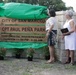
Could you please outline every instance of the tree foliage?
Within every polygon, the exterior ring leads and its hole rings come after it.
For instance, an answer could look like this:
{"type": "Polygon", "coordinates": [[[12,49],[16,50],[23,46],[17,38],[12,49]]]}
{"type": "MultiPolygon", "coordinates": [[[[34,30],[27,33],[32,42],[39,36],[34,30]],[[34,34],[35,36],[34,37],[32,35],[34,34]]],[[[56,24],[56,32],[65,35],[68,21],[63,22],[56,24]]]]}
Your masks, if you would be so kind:
{"type": "Polygon", "coordinates": [[[71,10],[74,11],[73,7],[69,6],[71,7],[67,7],[67,10],[71,10]]]}
{"type": "Polygon", "coordinates": [[[52,8],[56,10],[56,11],[65,10],[66,10],[65,3],[61,0],[40,0],[39,4],[42,5],[49,7],[47,8],[52,8]]]}
{"type": "Polygon", "coordinates": [[[4,1],[2,0],[0,0],[0,3],[4,1]]]}

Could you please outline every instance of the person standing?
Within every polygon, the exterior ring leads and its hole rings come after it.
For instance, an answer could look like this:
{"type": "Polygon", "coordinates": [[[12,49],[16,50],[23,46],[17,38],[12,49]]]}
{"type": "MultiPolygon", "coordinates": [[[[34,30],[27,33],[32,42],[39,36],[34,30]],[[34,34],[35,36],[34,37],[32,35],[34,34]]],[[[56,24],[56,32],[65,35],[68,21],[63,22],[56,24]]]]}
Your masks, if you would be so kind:
{"type": "Polygon", "coordinates": [[[70,63],[73,65],[74,63],[74,50],[76,50],[76,37],[75,26],[75,22],[73,18],[72,19],[73,13],[71,10],[67,10],[65,14],[66,19],[67,19],[63,27],[64,28],[66,28],[70,31],[66,33],[62,33],[64,34],[62,35],[64,39],[65,43],[65,47],[66,53],[67,58],[65,64],[70,63]],[[71,60],[70,61],[70,59],[71,59],[71,60]]]}
{"type": "Polygon", "coordinates": [[[54,54],[55,50],[54,52],[55,39],[56,35],[55,37],[57,31],[56,31],[55,27],[56,23],[56,17],[55,19],[56,14],[54,9],[49,9],[48,12],[49,17],[50,16],[46,21],[46,26],[45,24],[46,28],[46,34],[48,46],[49,47],[50,59],[49,58],[48,63],[51,63],[55,61],[55,54],[54,56],[55,52],[54,54]]]}

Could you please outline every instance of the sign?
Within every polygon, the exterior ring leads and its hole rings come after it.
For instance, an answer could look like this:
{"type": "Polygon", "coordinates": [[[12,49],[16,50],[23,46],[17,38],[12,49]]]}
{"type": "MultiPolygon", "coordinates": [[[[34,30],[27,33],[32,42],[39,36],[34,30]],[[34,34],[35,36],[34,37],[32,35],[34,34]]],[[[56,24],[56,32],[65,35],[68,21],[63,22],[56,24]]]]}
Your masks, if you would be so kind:
{"type": "Polygon", "coordinates": [[[46,35],[45,28],[45,20],[20,20],[14,19],[4,18],[0,18],[0,41],[6,41],[19,42],[17,41],[22,42],[46,42],[45,33],[46,35]]]}

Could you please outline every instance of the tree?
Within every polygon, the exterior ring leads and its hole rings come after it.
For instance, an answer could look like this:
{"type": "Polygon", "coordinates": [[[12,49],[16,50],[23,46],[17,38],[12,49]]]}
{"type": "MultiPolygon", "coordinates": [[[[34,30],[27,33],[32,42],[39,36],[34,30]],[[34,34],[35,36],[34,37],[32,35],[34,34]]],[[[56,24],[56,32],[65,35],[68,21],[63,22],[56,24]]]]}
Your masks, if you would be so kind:
{"type": "Polygon", "coordinates": [[[71,10],[74,11],[73,7],[69,6],[71,7],[67,7],[67,10],[71,10]]]}
{"type": "Polygon", "coordinates": [[[52,8],[56,10],[56,11],[65,10],[66,10],[66,8],[65,3],[61,0],[39,0],[39,5],[43,5],[49,7],[47,8],[52,8]]]}
{"type": "Polygon", "coordinates": [[[4,2],[2,1],[4,0],[0,0],[0,3],[4,2]]]}

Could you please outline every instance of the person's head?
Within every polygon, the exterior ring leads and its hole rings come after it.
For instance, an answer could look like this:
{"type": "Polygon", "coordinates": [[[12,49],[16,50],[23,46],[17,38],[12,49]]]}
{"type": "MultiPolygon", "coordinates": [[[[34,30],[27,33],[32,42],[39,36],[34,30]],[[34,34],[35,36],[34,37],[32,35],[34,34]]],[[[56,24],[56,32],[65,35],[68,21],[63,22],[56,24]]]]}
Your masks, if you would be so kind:
{"type": "Polygon", "coordinates": [[[71,10],[66,10],[65,15],[67,19],[68,19],[72,18],[73,14],[73,11],[71,10]]]}
{"type": "Polygon", "coordinates": [[[48,15],[51,17],[55,17],[56,15],[55,10],[53,9],[48,9],[48,15]]]}

